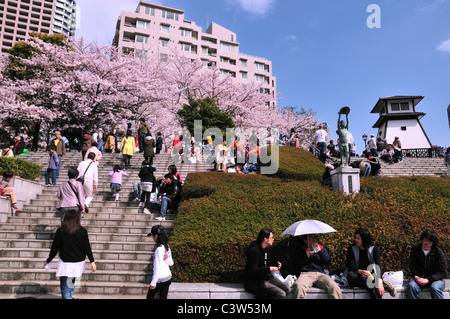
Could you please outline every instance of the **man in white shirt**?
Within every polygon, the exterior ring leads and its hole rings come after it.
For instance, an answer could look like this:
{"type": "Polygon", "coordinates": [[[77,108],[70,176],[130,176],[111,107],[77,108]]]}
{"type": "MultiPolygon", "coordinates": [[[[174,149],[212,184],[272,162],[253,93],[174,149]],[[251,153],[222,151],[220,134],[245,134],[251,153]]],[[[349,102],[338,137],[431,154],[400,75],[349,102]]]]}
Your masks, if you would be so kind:
{"type": "Polygon", "coordinates": [[[326,151],[327,144],[326,143],[327,133],[324,129],[323,131],[323,125],[319,125],[319,129],[315,134],[315,141],[314,141],[321,154],[326,151]]]}
{"type": "Polygon", "coordinates": [[[85,198],[85,206],[88,207],[93,199],[93,194],[97,191],[98,179],[98,166],[92,161],[96,158],[94,153],[88,153],[88,159],[79,163],[78,170],[79,174],[78,178],[85,176],[84,177],[84,182],[83,187],[85,198]]]}
{"type": "Polygon", "coordinates": [[[372,153],[372,155],[376,157],[378,156],[377,145],[374,135],[375,134],[371,134],[371,136],[368,143],[367,150],[368,152],[372,153]]]}

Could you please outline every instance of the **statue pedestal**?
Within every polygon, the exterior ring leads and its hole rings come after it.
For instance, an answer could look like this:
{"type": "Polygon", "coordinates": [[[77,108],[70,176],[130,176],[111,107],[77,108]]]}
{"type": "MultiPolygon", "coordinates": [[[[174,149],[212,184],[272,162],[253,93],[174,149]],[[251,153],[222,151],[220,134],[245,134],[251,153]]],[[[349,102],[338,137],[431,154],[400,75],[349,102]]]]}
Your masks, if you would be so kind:
{"type": "Polygon", "coordinates": [[[360,189],[360,170],[355,168],[347,167],[338,167],[338,168],[330,172],[332,180],[332,187],[334,190],[341,191],[348,195],[359,193],[360,189]]]}

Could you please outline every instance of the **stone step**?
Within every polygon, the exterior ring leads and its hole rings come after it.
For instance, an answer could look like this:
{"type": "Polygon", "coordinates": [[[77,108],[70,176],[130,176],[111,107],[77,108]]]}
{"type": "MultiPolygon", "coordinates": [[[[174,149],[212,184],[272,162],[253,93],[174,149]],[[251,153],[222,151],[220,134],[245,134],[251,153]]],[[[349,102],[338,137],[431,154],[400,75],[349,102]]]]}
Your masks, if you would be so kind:
{"type": "MultiPolygon", "coordinates": [[[[119,251],[153,251],[154,247],[154,243],[151,241],[127,242],[125,243],[121,241],[116,242],[108,241],[96,241],[91,243],[91,249],[98,251],[108,251],[112,250],[119,251]]],[[[15,248],[26,250],[46,249],[49,253],[51,245],[51,241],[35,240],[28,240],[20,239],[13,241],[6,239],[0,239],[0,249],[15,248]]]]}
{"type": "MultiPolygon", "coordinates": [[[[75,293],[85,296],[119,296],[124,295],[145,298],[152,273],[153,253],[156,244],[147,235],[153,226],[159,224],[164,225],[170,236],[173,229],[176,212],[169,211],[165,221],[154,220],[159,214],[159,210],[153,210],[151,215],[143,214],[143,208],[138,207],[138,202],[133,200],[133,183],[140,181],[138,176],[143,156],[135,156],[132,160],[132,167],[125,169],[129,176],[124,177],[120,197],[120,201],[116,202],[110,190],[110,180],[109,173],[114,165],[119,163],[116,154],[105,154],[99,165],[99,187],[90,206],[90,212],[80,221],[88,231],[91,245],[98,269],[96,273],[92,273],[90,263],[86,262],[86,272],[82,275],[81,287],[75,289],[75,293]]],[[[15,211],[13,216],[8,218],[8,223],[0,225],[0,294],[30,294],[34,296],[41,294],[60,297],[59,279],[55,276],[58,260],[58,256],[51,262],[52,270],[46,272],[43,268],[44,259],[48,256],[54,234],[60,225],[60,213],[54,209],[58,201],[56,195],[60,184],[67,180],[67,171],[69,167],[77,167],[81,159],[81,153],[70,153],[64,159],[56,186],[47,186],[40,194],[21,210],[15,211]]],[[[183,179],[191,172],[211,170],[212,165],[203,163],[197,165],[181,164],[176,166],[183,179]]],[[[170,155],[156,156],[153,163],[157,168],[156,177],[162,177],[171,163],[170,155]]],[[[26,160],[33,161],[42,167],[44,172],[49,162],[44,153],[28,154],[26,160]]],[[[37,178],[40,183],[44,183],[44,175],[37,178]]]]}
{"type": "MultiPolygon", "coordinates": [[[[101,295],[105,296],[109,295],[146,296],[149,287],[148,283],[130,282],[125,282],[119,283],[111,282],[89,281],[81,279],[79,288],[75,287],[74,295],[80,294],[97,295],[101,295]]],[[[18,280],[13,281],[0,281],[0,293],[5,294],[48,294],[61,295],[59,281],[41,281],[25,282],[18,280]]]]}
{"type": "MultiPolygon", "coordinates": [[[[118,227],[126,227],[141,228],[143,227],[150,228],[158,224],[163,224],[166,229],[172,228],[174,221],[172,220],[161,221],[153,220],[138,220],[134,219],[132,220],[119,218],[111,219],[105,219],[89,218],[88,219],[89,215],[82,220],[82,225],[85,227],[95,226],[99,227],[103,226],[118,227]]],[[[57,227],[61,225],[59,218],[49,218],[27,217],[20,216],[11,218],[10,222],[3,225],[2,226],[3,229],[11,229],[17,225],[28,227],[34,227],[34,225],[45,225],[57,227]]]]}
{"type": "MultiPolygon", "coordinates": [[[[106,272],[113,273],[116,271],[140,271],[143,273],[152,271],[153,255],[147,260],[123,260],[113,259],[109,260],[105,259],[98,259],[94,252],[94,256],[97,267],[97,269],[106,272]]],[[[44,270],[44,265],[47,255],[42,258],[6,258],[0,257],[0,270],[9,269],[14,270],[17,272],[25,271],[28,269],[39,269],[44,270]]],[[[53,259],[51,263],[51,269],[56,271],[59,260],[58,256],[53,259]]],[[[91,271],[92,267],[88,259],[85,266],[86,271],[91,271]]]]}
{"type": "MultiPolygon", "coordinates": [[[[45,230],[23,231],[8,231],[0,230],[0,239],[4,239],[15,240],[19,239],[38,240],[53,240],[55,231],[51,230],[45,230]]],[[[133,242],[144,241],[147,239],[147,234],[135,234],[101,233],[89,232],[89,238],[91,242],[102,241],[121,241],[125,243],[129,242],[133,242]]]]}
{"type": "MultiPolygon", "coordinates": [[[[148,261],[153,257],[153,252],[147,251],[140,251],[112,250],[104,251],[92,249],[94,256],[95,260],[126,260],[130,261],[143,260],[148,261]]],[[[21,248],[2,248],[0,251],[0,257],[5,258],[38,258],[44,260],[49,254],[49,249],[41,249],[25,250],[21,248]]],[[[152,239],[147,239],[150,241],[152,239]]]]}
{"type": "MultiPolygon", "coordinates": [[[[139,219],[144,219],[149,220],[151,219],[150,215],[146,215],[142,213],[143,208],[135,207],[92,207],[89,209],[89,213],[85,215],[85,218],[92,216],[107,218],[115,218],[120,215],[122,218],[139,219]]],[[[60,213],[55,210],[55,205],[50,206],[30,206],[26,207],[26,210],[16,210],[14,214],[15,216],[28,217],[45,217],[46,215],[53,214],[52,218],[53,217],[59,217],[60,213]]],[[[169,211],[167,215],[166,214],[166,219],[171,220],[176,216],[169,211]]],[[[152,210],[152,212],[157,213],[157,210],[152,210]]]]}
{"type": "MultiPolygon", "coordinates": [[[[109,234],[113,233],[119,235],[147,235],[150,231],[152,226],[135,227],[125,226],[115,226],[117,225],[110,226],[106,226],[84,225],[87,229],[89,233],[100,233],[109,234]]],[[[55,232],[61,225],[51,225],[41,224],[27,225],[13,224],[9,224],[4,227],[2,227],[2,231],[9,231],[22,232],[31,231],[35,232],[42,231],[50,231],[55,232]]]]}
{"type": "MultiPolygon", "coordinates": [[[[123,283],[127,282],[146,283],[147,285],[151,282],[152,272],[132,271],[132,270],[109,272],[110,271],[97,270],[96,272],[86,271],[81,278],[82,281],[92,281],[114,283],[123,283]]],[[[20,273],[13,269],[2,269],[0,276],[0,282],[10,280],[33,281],[59,281],[59,279],[56,275],[56,270],[47,271],[41,268],[35,269],[30,268],[22,271],[20,273]]]]}

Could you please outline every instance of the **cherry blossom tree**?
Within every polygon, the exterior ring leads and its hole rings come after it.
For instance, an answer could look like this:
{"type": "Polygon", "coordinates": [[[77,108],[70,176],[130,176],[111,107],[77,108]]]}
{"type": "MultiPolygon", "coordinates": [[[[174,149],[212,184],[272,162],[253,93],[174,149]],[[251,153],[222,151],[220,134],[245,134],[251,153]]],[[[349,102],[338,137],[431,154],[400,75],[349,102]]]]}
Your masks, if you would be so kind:
{"type": "MultiPolygon", "coordinates": [[[[94,42],[86,43],[81,39],[69,45],[61,46],[46,42],[38,38],[32,38],[24,43],[31,48],[29,57],[14,57],[20,62],[13,66],[18,74],[33,74],[26,77],[9,77],[3,73],[0,77],[0,95],[3,114],[1,125],[5,125],[4,119],[12,119],[25,125],[37,141],[41,130],[67,129],[86,130],[92,130],[99,127],[109,130],[116,128],[124,130],[129,123],[135,132],[140,118],[145,118],[153,133],[161,132],[169,146],[173,131],[181,127],[181,119],[176,113],[191,99],[213,98],[221,110],[230,114],[237,128],[242,130],[275,128],[282,132],[286,132],[295,127],[300,134],[305,134],[317,126],[318,122],[310,112],[299,113],[291,109],[280,109],[273,106],[275,99],[269,95],[261,92],[261,83],[248,81],[244,83],[238,81],[230,75],[221,74],[220,70],[199,60],[192,60],[174,53],[165,60],[153,56],[147,57],[125,54],[114,46],[101,46],[94,42]]],[[[0,66],[2,70],[11,66],[6,59],[1,59],[0,66]]]]}

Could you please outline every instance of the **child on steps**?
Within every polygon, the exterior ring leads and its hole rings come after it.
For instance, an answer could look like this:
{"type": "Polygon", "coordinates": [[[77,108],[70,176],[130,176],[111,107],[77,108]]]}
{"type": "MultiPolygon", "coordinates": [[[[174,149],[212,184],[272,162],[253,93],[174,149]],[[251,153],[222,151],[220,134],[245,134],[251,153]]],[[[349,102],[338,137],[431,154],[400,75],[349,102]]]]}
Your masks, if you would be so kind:
{"type": "Polygon", "coordinates": [[[115,196],[115,201],[119,201],[119,193],[121,189],[122,179],[123,176],[128,176],[128,174],[122,170],[120,166],[119,165],[115,165],[113,169],[109,174],[111,176],[110,187],[111,191],[115,196]]]}

